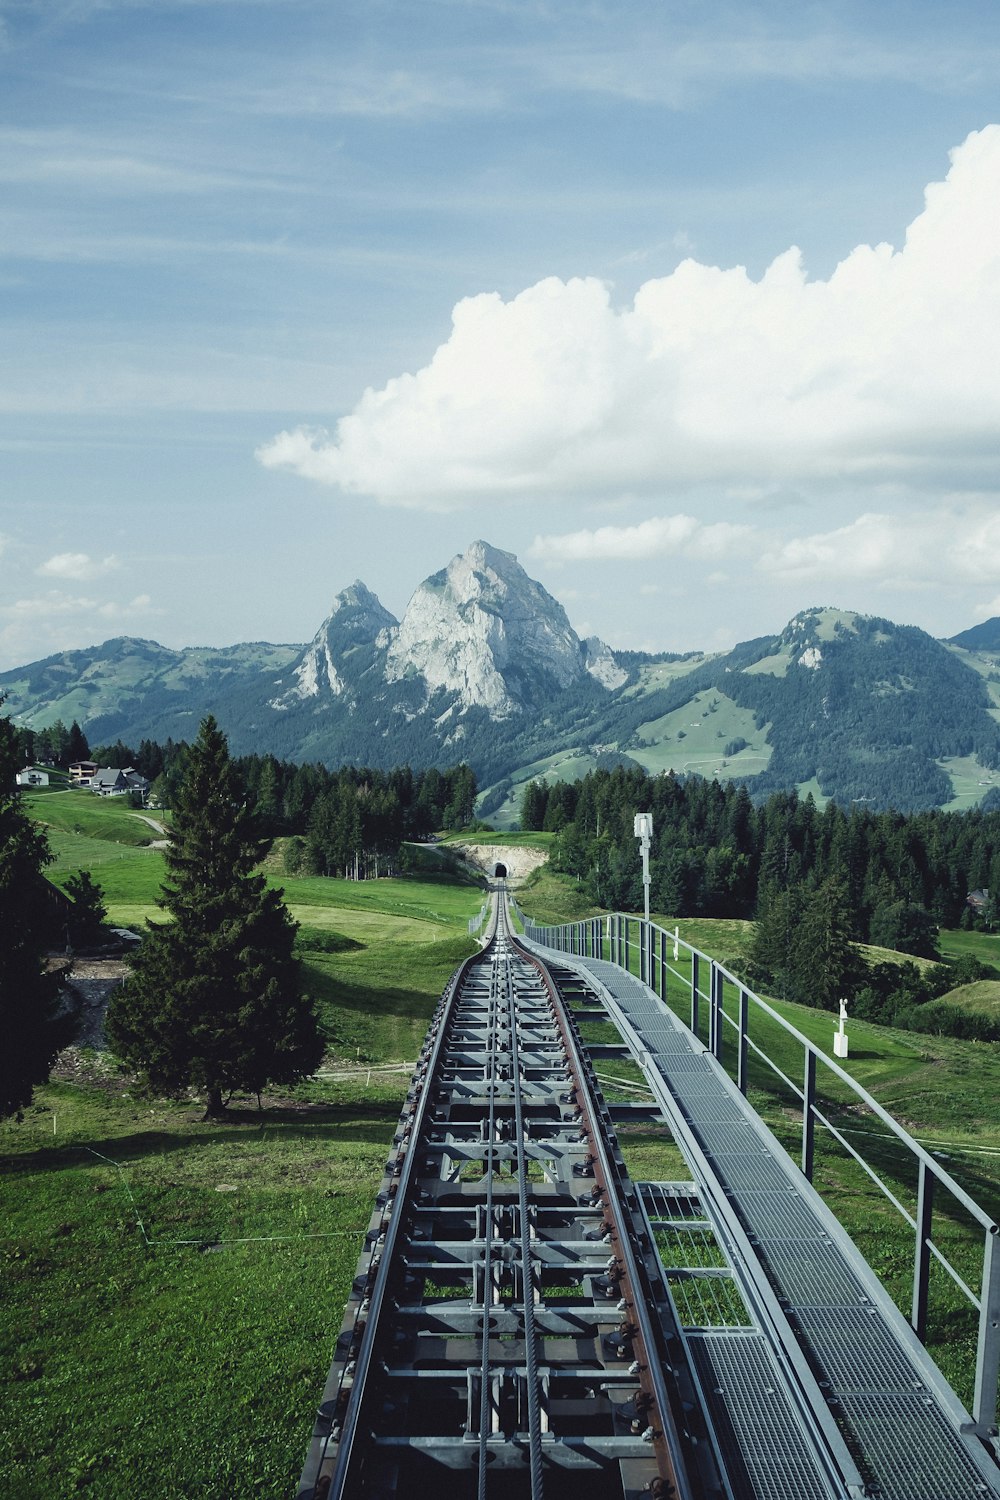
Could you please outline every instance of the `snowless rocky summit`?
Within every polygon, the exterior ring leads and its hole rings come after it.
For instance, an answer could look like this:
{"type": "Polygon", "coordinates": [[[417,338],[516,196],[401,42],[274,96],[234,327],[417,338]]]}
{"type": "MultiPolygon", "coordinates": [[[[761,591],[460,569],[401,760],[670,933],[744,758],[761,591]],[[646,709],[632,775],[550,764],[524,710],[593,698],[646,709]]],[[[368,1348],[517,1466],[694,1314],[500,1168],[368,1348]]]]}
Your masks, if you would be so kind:
{"type": "Polygon", "coordinates": [[[285,688],[285,678],[278,685],[286,690],[270,700],[269,706],[280,710],[289,709],[326,692],[338,698],[347,691],[348,683],[356,681],[359,668],[370,665],[373,652],[385,646],[399,623],[362,581],[358,580],[335,598],[329,615],[291,673],[292,685],[285,688]]]}
{"type": "Polygon", "coordinates": [[[500,720],[544,702],[548,696],[590,675],[609,691],[621,686],[627,677],[608,647],[596,637],[580,641],[560,604],[524,571],[513,554],[478,540],[416,589],[399,624],[364,584],[357,582],[338,596],[329,616],[288,676],[275,685],[282,689],[269,703],[279,711],[338,699],[350,704],[377,696],[391,704],[396,691],[407,690],[397,709],[411,718],[434,702],[434,713],[447,717],[478,706],[500,720]]]}
{"type": "Polygon", "coordinates": [[[609,666],[621,673],[600,641],[592,652],[578,639],[561,605],[524,571],[514,555],[477,540],[442,571],[427,579],[413,595],[387,654],[386,677],[390,683],[417,674],[424,679],[429,697],[439,689],[455,696],[458,710],[479,705],[501,719],[526,708],[546,690],[566,688],[594,668],[599,681],[609,666]]]}

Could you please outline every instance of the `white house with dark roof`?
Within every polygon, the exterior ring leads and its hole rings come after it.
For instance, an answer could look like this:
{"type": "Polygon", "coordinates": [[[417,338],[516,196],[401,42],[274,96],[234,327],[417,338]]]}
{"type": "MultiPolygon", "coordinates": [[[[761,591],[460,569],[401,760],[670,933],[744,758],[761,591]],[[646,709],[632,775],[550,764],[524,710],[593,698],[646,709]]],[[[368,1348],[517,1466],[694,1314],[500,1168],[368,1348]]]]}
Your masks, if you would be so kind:
{"type": "Polygon", "coordinates": [[[15,781],[18,787],[40,787],[49,785],[49,774],[47,770],[33,766],[28,766],[16,773],[15,781]]]}
{"type": "Polygon", "coordinates": [[[121,796],[136,792],[144,797],[148,794],[150,782],[133,768],[122,768],[105,767],[97,770],[90,782],[90,789],[98,795],[107,796],[121,796]]]}

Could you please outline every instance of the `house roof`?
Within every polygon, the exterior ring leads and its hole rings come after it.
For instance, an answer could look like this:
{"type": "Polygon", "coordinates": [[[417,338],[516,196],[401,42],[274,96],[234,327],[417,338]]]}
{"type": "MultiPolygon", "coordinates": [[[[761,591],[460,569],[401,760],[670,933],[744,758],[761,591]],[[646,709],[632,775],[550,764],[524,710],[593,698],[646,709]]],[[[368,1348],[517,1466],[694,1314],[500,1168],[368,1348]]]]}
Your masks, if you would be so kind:
{"type": "Polygon", "coordinates": [[[125,774],[120,768],[107,767],[98,769],[92,779],[94,784],[114,786],[125,782],[125,774]]]}

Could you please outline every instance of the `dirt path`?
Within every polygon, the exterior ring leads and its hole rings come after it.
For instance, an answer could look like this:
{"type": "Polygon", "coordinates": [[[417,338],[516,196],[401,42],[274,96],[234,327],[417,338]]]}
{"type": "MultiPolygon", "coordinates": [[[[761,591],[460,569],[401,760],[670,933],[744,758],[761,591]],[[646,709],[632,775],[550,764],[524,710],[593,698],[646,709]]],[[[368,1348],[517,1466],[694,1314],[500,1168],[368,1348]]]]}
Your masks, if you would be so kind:
{"type": "Polygon", "coordinates": [[[149,848],[166,848],[170,842],[168,831],[165,825],[161,822],[145,814],[139,813],[131,814],[149,825],[153,830],[162,836],[161,838],[150,842],[149,848]]]}

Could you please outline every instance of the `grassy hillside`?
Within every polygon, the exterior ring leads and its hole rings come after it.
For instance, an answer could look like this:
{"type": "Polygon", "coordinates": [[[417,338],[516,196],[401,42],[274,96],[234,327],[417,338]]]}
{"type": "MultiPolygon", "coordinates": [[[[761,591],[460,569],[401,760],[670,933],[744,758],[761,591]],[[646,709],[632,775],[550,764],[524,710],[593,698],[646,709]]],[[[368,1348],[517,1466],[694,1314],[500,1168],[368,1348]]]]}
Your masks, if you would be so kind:
{"type": "MultiPolygon", "coordinates": [[[[331,1043],[321,1074],[300,1088],[265,1097],[263,1116],[249,1107],[229,1124],[203,1123],[200,1103],[146,1098],[95,1054],[70,1055],[21,1122],[0,1124],[0,1166],[6,1215],[2,1244],[5,1274],[0,1316],[0,1492],[28,1500],[64,1493],[123,1500],[148,1490],[177,1498],[236,1493],[278,1497],[293,1494],[361,1240],[416,1053],[435,1003],[454,966],[473,948],[464,927],[481,902],[480,886],[443,877],[357,883],[276,876],[300,924],[299,949],[331,1043]]],[[[1000,1061],[997,1049],[851,1024],[851,1070],[917,1130],[982,1199],[998,1194],[1000,1061]]],[[[159,851],[114,840],[120,809],[104,803],[90,831],[50,821],[56,879],[81,865],[95,869],[118,920],[152,916],[164,862],[159,851]]],[[[905,1296],[906,1249],[870,1184],[821,1155],[818,1175],[898,1296],[905,1296]]],[[[531,915],[562,921],[589,911],[570,882],[542,870],[524,898],[531,915]]],[[[622,1135],[633,1173],[654,1176],[685,1171],[662,1134],[645,1128],[622,1135]]],[[[679,922],[682,937],[723,958],[735,957],[747,939],[746,923],[679,922]]],[[[790,1143],[797,1127],[795,1110],[754,1076],[754,1100],[790,1143]]],[[[949,1374],[959,1383],[971,1365],[967,1326],[955,1316],[949,1374]]],[[[827,1046],[833,1019],[827,1015],[783,1005],[793,1023],[827,1046]]],[[[958,933],[961,951],[990,939],[958,933]]],[[[672,1001],[683,1015],[685,996],[680,981],[672,1001]]],[[[851,1116],[848,1128],[868,1130],[868,1122],[851,1116]]]]}
{"type": "Polygon", "coordinates": [[[47,791],[25,793],[23,800],[27,811],[52,834],[85,836],[106,843],[115,843],[133,847],[146,846],[163,836],[156,824],[162,825],[170,815],[156,811],[144,814],[129,808],[126,798],[99,797],[89,790],[65,790],[57,795],[47,791]]]}
{"type": "MultiPolygon", "coordinates": [[[[0,1124],[0,1158],[6,1214],[2,1247],[5,1289],[0,1320],[0,1492],[25,1500],[77,1492],[105,1500],[128,1500],[145,1490],[175,1497],[244,1493],[275,1497],[294,1493],[351,1278],[411,1069],[436,1001],[455,966],[474,949],[465,925],[480,907],[479,885],[438,880],[367,883],[282,880],[300,928],[298,945],[330,1044],[324,1066],[309,1084],[265,1098],[263,1115],[249,1106],[228,1124],[203,1124],[201,1103],[146,1098],[97,1054],[69,1053],[22,1121],[0,1124]]],[[[115,808],[98,803],[100,816],[82,833],[68,817],[50,829],[56,877],[89,866],[108,892],[112,916],[138,922],[151,915],[163,868],[161,852],[112,841],[125,830],[115,808]]]]}

